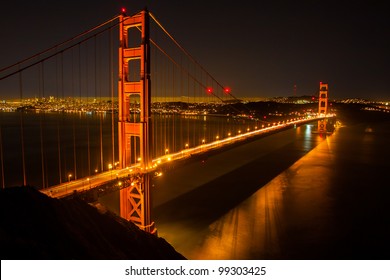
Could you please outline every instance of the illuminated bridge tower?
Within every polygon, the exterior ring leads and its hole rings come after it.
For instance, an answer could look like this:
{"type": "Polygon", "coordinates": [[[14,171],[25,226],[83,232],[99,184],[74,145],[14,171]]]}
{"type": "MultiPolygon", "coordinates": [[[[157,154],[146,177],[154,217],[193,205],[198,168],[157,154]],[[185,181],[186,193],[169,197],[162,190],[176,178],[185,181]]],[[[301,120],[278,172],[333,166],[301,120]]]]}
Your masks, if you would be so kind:
{"type": "MultiPolygon", "coordinates": [[[[328,104],[328,84],[327,84],[320,82],[319,97],[319,109],[318,111],[319,115],[325,115],[327,114],[328,104]]],[[[326,119],[322,119],[318,121],[318,133],[325,133],[327,132],[326,123],[326,119]]]]}
{"type": "Polygon", "coordinates": [[[147,10],[144,10],[133,16],[120,15],[119,75],[118,91],[119,113],[118,134],[119,150],[119,168],[125,168],[131,166],[131,159],[137,155],[131,155],[132,146],[139,145],[139,169],[140,175],[137,180],[132,181],[129,187],[125,188],[120,191],[120,213],[122,217],[136,224],[142,229],[148,232],[154,232],[154,225],[151,221],[151,202],[150,195],[151,177],[148,171],[151,165],[150,147],[151,143],[151,91],[150,68],[149,22],[149,14],[147,10]],[[140,110],[139,120],[131,117],[130,110],[130,97],[139,98],[140,110]],[[141,45],[131,46],[135,42],[141,45]],[[137,38],[133,41],[135,33],[137,38]]]}

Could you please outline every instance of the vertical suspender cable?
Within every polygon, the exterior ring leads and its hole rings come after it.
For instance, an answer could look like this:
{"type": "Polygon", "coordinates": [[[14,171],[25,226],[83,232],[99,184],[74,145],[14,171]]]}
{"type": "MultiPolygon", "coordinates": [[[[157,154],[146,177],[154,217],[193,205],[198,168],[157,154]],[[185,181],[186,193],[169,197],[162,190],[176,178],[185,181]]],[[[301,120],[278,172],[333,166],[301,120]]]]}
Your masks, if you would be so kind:
{"type": "MultiPolygon", "coordinates": [[[[175,123],[175,114],[176,116],[175,112],[173,115],[172,122],[172,147],[173,151],[171,152],[176,152],[175,129],[176,128],[175,123]]],[[[172,90],[173,100],[175,100],[175,69],[173,64],[172,66],[172,90]]]]}
{"type": "MultiPolygon", "coordinates": [[[[81,105],[82,99],[82,67],[81,48],[81,44],[79,44],[78,53],[78,68],[79,92],[79,101],[81,105]]],[[[73,131],[74,151],[74,171],[75,175],[74,179],[76,180],[78,178],[77,173],[77,153],[76,138],[75,119],[74,117],[73,122],[73,131]]],[[[85,50],[86,56],[88,52],[85,46],[86,52],[85,50]]]]}
{"type": "MultiPolygon", "coordinates": [[[[63,57],[61,54],[61,91],[63,102],[65,101],[64,82],[64,74],[63,61],[63,57]]],[[[61,148],[60,127],[63,126],[64,126],[64,124],[65,114],[63,110],[61,113],[62,118],[61,119],[61,125],[60,124],[58,128],[59,146],[59,153],[61,153],[61,148]]],[[[67,146],[65,142],[64,149],[64,174],[66,179],[68,167],[67,166],[68,163],[67,158],[67,146]]],[[[73,66],[73,50],[72,48],[71,65],[72,78],[71,87],[72,93],[73,95],[74,87],[73,66]]],[[[61,157],[60,155],[59,167],[60,169],[61,167],[61,157]]],[[[60,175],[60,181],[62,181],[62,175],[60,175]]],[[[62,174],[62,173],[63,172],[59,173],[62,174]]]]}
{"type": "MultiPolygon", "coordinates": [[[[87,115],[85,113],[84,117],[85,115],[87,126],[87,155],[88,177],[90,174],[90,151],[89,132],[89,120],[87,115]]],[[[86,95],[86,103],[84,104],[88,104],[89,102],[89,76],[88,67],[89,69],[88,56],[88,49],[86,52],[86,61],[85,65],[86,71],[86,95]]],[[[96,38],[94,35],[94,40],[96,40],[96,38]]],[[[95,44],[94,45],[95,47],[95,44]]]]}
{"type": "MultiPolygon", "coordinates": [[[[149,90],[151,90],[157,97],[156,87],[158,80],[157,76],[155,74],[154,76],[155,59],[154,57],[150,58],[149,56],[149,60],[151,61],[150,66],[150,72],[152,77],[154,77],[153,81],[153,85],[151,85],[155,88],[149,90]]],[[[155,122],[156,118],[151,118],[151,124],[150,139],[151,145],[150,147],[154,148],[156,147],[155,142],[156,138],[156,134],[155,134],[157,126],[156,127],[155,122]]],[[[154,158],[155,152],[155,150],[151,150],[148,155],[152,158],[154,158]]],[[[151,49],[150,54],[152,57],[153,55],[153,49],[151,49]]],[[[151,102],[152,105],[155,100],[152,99],[151,102]]]]}
{"type": "MultiPolygon", "coordinates": [[[[94,48],[94,85],[94,103],[97,99],[98,85],[98,68],[98,64],[97,59],[98,55],[97,36],[95,36],[94,43],[95,47],[94,48]]],[[[91,163],[91,159],[89,158],[89,166],[91,163]]],[[[90,176],[91,174],[91,169],[89,172],[90,176]]],[[[94,116],[93,121],[95,121],[95,118],[94,116]]],[[[89,152],[89,156],[90,156],[90,150],[89,152]]],[[[87,134],[90,136],[90,133],[87,134]]],[[[95,113],[94,115],[95,116],[95,113]]],[[[96,167],[95,168],[96,170],[96,167]]]]}
{"type": "Polygon", "coordinates": [[[88,150],[87,153],[88,169],[88,176],[92,175],[91,174],[91,160],[90,143],[90,122],[88,114],[86,117],[87,119],[87,150],[88,150]]]}
{"type": "MultiPolygon", "coordinates": [[[[74,171],[74,179],[77,180],[77,162],[76,143],[76,138],[75,119],[77,117],[73,116],[73,157],[74,165],[73,163],[74,171]]],[[[79,92],[79,96],[81,102],[81,86],[82,88],[81,79],[81,44],[79,44],[78,47],[78,79],[79,85],[78,84],[79,92]]],[[[75,94],[73,94],[73,98],[75,101],[75,94]]]]}
{"type": "MultiPolygon", "coordinates": [[[[99,112],[99,138],[100,156],[100,170],[102,173],[103,169],[103,143],[102,138],[103,140],[102,133],[103,135],[102,116],[102,112],[99,112]]],[[[102,83],[101,83],[103,75],[102,76],[101,65],[101,60],[98,61],[100,61],[99,66],[99,72],[98,74],[100,78],[99,79],[99,84],[98,82],[99,90],[99,103],[101,107],[102,101],[102,83]]]]}
{"type": "MultiPolygon", "coordinates": [[[[40,115],[40,129],[41,155],[41,160],[42,180],[42,188],[44,188],[46,187],[45,180],[45,161],[44,152],[43,133],[43,129],[42,116],[42,112],[40,115]]],[[[40,67],[40,90],[39,94],[41,95],[42,92],[42,97],[44,97],[44,66],[43,62],[41,62],[40,67]]]]}
{"type": "Polygon", "coordinates": [[[76,151],[76,140],[75,123],[75,116],[73,119],[73,148],[74,164],[74,179],[77,180],[77,168],[76,151]]]}
{"type": "MultiPolygon", "coordinates": [[[[190,76],[190,71],[191,71],[189,62],[187,59],[187,73],[182,74],[186,77],[186,93],[188,97],[189,107],[189,112],[192,107],[193,109],[193,104],[194,100],[191,99],[190,92],[189,80],[190,76]]],[[[191,136],[193,135],[192,130],[192,124],[194,115],[189,115],[188,121],[187,124],[187,134],[188,142],[190,146],[191,147],[195,146],[195,144],[191,136]]]]}
{"type": "Polygon", "coordinates": [[[112,155],[112,166],[115,167],[115,140],[115,136],[114,115],[114,88],[113,81],[114,77],[113,72],[113,41],[112,30],[110,27],[109,34],[110,39],[109,46],[109,56],[110,60],[109,65],[109,79],[111,95],[111,125],[112,155]]]}
{"type": "MultiPolygon", "coordinates": [[[[152,122],[153,124],[151,128],[152,130],[152,141],[154,142],[153,146],[153,150],[151,154],[151,158],[156,158],[159,154],[158,150],[157,150],[159,145],[157,144],[161,135],[161,126],[158,125],[158,121],[159,121],[161,116],[159,113],[158,118],[156,113],[152,114],[152,122]]],[[[151,56],[154,56],[151,58],[152,78],[154,75],[154,84],[153,82],[154,87],[152,91],[155,95],[156,96],[156,100],[154,100],[154,102],[158,102],[161,101],[157,99],[159,96],[159,92],[158,92],[160,73],[156,70],[158,67],[158,60],[156,56],[156,49],[154,48],[152,49],[151,50],[151,56]]],[[[153,105],[153,101],[153,100],[152,99],[152,103],[153,105]]]]}
{"type": "MultiPolygon", "coordinates": [[[[44,145],[43,144],[44,150],[43,149],[44,161],[45,179],[45,186],[47,187],[49,186],[48,177],[48,173],[49,175],[47,168],[48,170],[47,163],[47,148],[45,151],[46,146],[44,145]]],[[[42,69],[43,77],[42,75],[43,80],[42,85],[43,85],[42,90],[43,88],[43,97],[45,94],[45,87],[44,66],[44,62],[42,62],[42,69]]],[[[43,137],[44,135],[44,134],[46,126],[46,112],[44,112],[43,117],[43,137]]],[[[43,138],[43,142],[44,144],[44,139],[46,138],[43,138]]]]}
{"type": "MultiPolygon", "coordinates": [[[[182,100],[182,96],[184,95],[183,89],[183,85],[182,72],[178,71],[178,78],[179,82],[178,85],[178,89],[180,100],[180,101],[184,103],[187,100],[182,100]]],[[[180,123],[179,121],[179,135],[182,137],[184,137],[183,128],[183,117],[186,117],[181,114],[179,116],[180,123]]],[[[187,139],[183,139],[185,143],[180,143],[180,150],[182,150],[182,148],[187,146],[187,139]]],[[[182,56],[180,56],[180,66],[181,70],[183,68],[182,61],[182,56]]]]}
{"type": "MultiPolygon", "coordinates": [[[[199,141],[200,135],[199,131],[201,123],[199,122],[200,116],[197,116],[197,120],[195,125],[194,126],[194,144],[195,142],[195,141],[199,141]]],[[[200,101],[196,96],[196,84],[194,80],[193,81],[193,97],[194,103],[196,99],[196,103],[198,109],[199,101],[200,101]]],[[[194,66],[194,77],[196,77],[196,65],[192,65],[194,66]]],[[[201,143],[201,142],[202,141],[198,142],[201,143]]]]}
{"type": "MultiPolygon", "coordinates": [[[[94,36],[94,95],[96,101],[97,85],[97,45],[96,36],[94,36]]],[[[92,175],[91,174],[91,156],[90,137],[90,127],[89,118],[87,114],[87,128],[88,132],[87,133],[88,153],[88,176],[92,175]]]]}
{"type": "MultiPolygon", "coordinates": [[[[199,125],[200,125],[198,121],[199,120],[199,116],[197,114],[194,116],[195,118],[193,121],[193,140],[194,146],[197,146],[199,143],[199,137],[197,131],[198,133],[199,125]]],[[[192,91],[192,96],[193,102],[197,111],[199,110],[198,104],[198,100],[195,95],[195,83],[193,79],[192,82],[192,88],[190,89],[190,82],[189,85],[189,90],[193,90],[192,91]]],[[[196,67],[197,66],[193,65],[193,76],[196,77],[196,67]]],[[[190,78],[189,76],[188,79],[190,78]]]]}
{"type": "MultiPolygon", "coordinates": [[[[23,186],[27,186],[26,177],[25,156],[24,139],[24,133],[23,114],[23,109],[20,113],[20,119],[21,137],[21,141],[22,159],[22,163],[23,181],[23,186]]],[[[20,100],[22,103],[23,93],[22,73],[22,72],[19,72],[19,84],[20,96],[20,100]]]]}
{"type": "Polygon", "coordinates": [[[45,182],[45,170],[44,157],[44,153],[43,136],[43,132],[42,115],[40,118],[40,133],[41,151],[41,159],[42,177],[42,188],[44,188],[46,187],[45,182]]]}
{"type": "Polygon", "coordinates": [[[102,172],[104,167],[103,164],[103,142],[102,137],[103,131],[102,120],[102,116],[103,118],[101,111],[99,115],[100,123],[100,132],[99,130],[100,134],[100,171],[102,172]]]}
{"type": "MultiPolygon", "coordinates": [[[[81,73],[82,67],[81,63],[82,65],[81,52],[81,44],[79,44],[78,53],[78,69],[79,67],[78,71],[79,77],[78,76],[79,84],[79,100],[81,103],[82,87],[82,75],[81,73]]],[[[76,99],[75,97],[74,99],[76,99]]],[[[86,52],[87,54],[87,51],[86,52]]]]}
{"type": "MultiPolygon", "coordinates": [[[[75,120],[75,116],[73,116],[73,159],[74,165],[73,163],[74,173],[74,180],[78,179],[77,178],[77,164],[76,145],[76,139],[75,120]]],[[[80,99],[81,101],[81,44],[78,44],[78,80],[79,84],[78,85],[80,99]]],[[[73,94],[73,103],[76,98],[75,95],[76,95],[74,91],[73,94]]]]}
{"type": "MultiPolygon", "coordinates": [[[[58,158],[58,167],[59,181],[60,185],[62,183],[62,179],[61,160],[61,152],[60,133],[60,128],[59,117],[57,120],[57,140],[58,158]]],[[[62,70],[63,62],[62,64],[63,59],[63,55],[62,52],[60,56],[61,62],[60,64],[61,68],[60,74],[61,76],[61,80],[60,78],[61,86],[61,92],[63,96],[63,68],[62,70]]],[[[58,98],[58,88],[57,90],[57,100],[58,98]]],[[[58,69],[58,66],[56,66],[56,69],[58,69]]],[[[57,74],[57,78],[58,80],[58,76],[57,74]]],[[[58,82],[57,83],[58,85],[58,82]]]]}
{"type": "Polygon", "coordinates": [[[60,134],[60,130],[59,119],[57,122],[57,131],[58,151],[58,164],[59,180],[60,185],[62,182],[62,178],[61,161],[61,145],[60,134]]]}
{"type": "MultiPolygon", "coordinates": [[[[159,118],[158,118],[160,130],[158,142],[156,142],[155,147],[157,153],[157,147],[161,147],[160,148],[158,152],[158,156],[160,156],[164,154],[164,148],[162,144],[163,142],[164,135],[163,118],[164,116],[160,110],[159,118]]],[[[158,62],[159,62],[156,67],[155,72],[159,73],[158,77],[159,81],[158,87],[159,85],[159,90],[160,104],[162,104],[162,91],[163,79],[163,75],[162,71],[157,70],[162,69],[162,65],[161,56],[158,62]]],[[[152,48],[154,49],[155,59],[157,59],[158,54],[156,48],[152,48]]],[[[157,141],[157,136],[156,139],[157,141]]]]}
{"type": "MultiPolygon", "coordinates": [[[[165,108],[169,109],[167,101],[167,83],[169,75],[169,71],[167,71],[167,66],[165,62],[166,60],[163,56],[163,85],[164,105],[168,107],[165,108]]],[[[168,138],[167,140],[168,135],[168,131],[169,131],[168,127],[169,123],[168,119],[170,112],[168,111],[169,112],[164,112],[164,141],[163,154],[166,154],[166,152],[168,148],[168,138]]]]}
{"type": "Polygon", "coordinates": [[[90,122],[88,114],[86,117],[87,119],[87,153],[88,169],[88,176],[92,175],[91,174],[91,160],[90,143],[90,122]]]}

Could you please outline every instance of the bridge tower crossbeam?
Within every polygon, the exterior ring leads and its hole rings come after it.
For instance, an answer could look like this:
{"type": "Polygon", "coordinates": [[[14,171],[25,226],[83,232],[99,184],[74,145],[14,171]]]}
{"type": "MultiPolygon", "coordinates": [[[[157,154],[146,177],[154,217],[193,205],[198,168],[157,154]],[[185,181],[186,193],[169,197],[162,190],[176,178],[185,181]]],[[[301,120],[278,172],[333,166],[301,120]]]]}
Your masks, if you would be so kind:
{"type": "MultiPolygon", "coordinates": [[[[119,168],[125,168],[131,165],[131,152],[132,142],[137,138],[139,139],[140,153],[140,180],[131,183],[129,187],[120,191],[120,212],[122,217],[134,223],[144,230],[153,233],[155,232],[154,223],[151,222],[151,201],[150,196],[151,176],[149,173],[151,166],[151,157],[150,153],[151,149],[151,93],[150,64],[149,14],[146,9],[135,15],[129,16],[122,14],[119,19],[120,23],[119,70],[118,96],[119,110],[118,132],[119,160],[119,168]],[[139,96],[140,110],[140,116],[138,121],[134,120],[130,122],[130,95],[139,96]],[[141,42],[140,46],[134,47],[129,47],[129,30],[133,28],[138,29],[141,35],[141,42]],[[139,62],[139,81],[134,81],[130,79],[130,70],[129,63],[130,62],[139,62]]],[[[132,76],[138,76],[135,72],[132,76]]]]}

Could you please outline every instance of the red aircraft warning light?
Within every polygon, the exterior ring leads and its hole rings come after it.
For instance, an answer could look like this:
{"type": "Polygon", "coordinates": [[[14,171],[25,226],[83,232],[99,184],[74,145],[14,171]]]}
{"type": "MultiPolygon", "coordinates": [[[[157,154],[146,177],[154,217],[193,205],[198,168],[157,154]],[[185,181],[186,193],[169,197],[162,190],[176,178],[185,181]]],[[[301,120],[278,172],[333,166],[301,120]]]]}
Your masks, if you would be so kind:
{"type": "Polygon", "coordinates": [[[208,94],[212,94],[213,93],[213,89],[210,87],[209,87],[206,89],[207,93],[208,94]]]}
{"type": "Polygon", "coordinates": [[[121,12],[124,16],[126,13],[126,8],[122,7],[121,10],[121,12]]]}
{"type": "Polygon", "coordinates": [[[225,95],[226,94],[230,94],[231,90],[229,87],[225,87],[224,90],[225,95]]]}

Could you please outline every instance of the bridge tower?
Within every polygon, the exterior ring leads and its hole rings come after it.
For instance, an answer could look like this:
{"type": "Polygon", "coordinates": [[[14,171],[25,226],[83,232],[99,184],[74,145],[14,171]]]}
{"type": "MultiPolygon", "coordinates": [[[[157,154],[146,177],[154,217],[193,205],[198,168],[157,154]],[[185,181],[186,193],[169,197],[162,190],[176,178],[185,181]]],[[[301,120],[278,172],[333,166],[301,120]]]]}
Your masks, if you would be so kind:
{"type": "MultiPolygon", "coordinates": [[[[319,107],[318,111],[319,115],[325,115],[327,114],[328,106],[328,84],[320,82],[319,95],[319,107]]],[[[327,122],[326,119],[322,119],[318,121],[318,133],[325,133],[327,132],[326,123],[327,122]]]]}
{"type": "Polygon", "coordinates": [[[122,14],[119,18],[120,23],[119,68],[118,98],[119,108],[118,134],[119,150],[119,168],[125,168],[131,166],[131,158],[136,156],[131,154],[131,147],[138,141],[140,149],[139,169],[140,175],[137,180],[132,181],[129,187],[125,188],[120,191],[120,213],[122,217],[136,224],[142,229],[148,232],[154,233],[154,223],[151,222],[151,201],[150,196],[151,176],[148,172],[151,166],[151,157],[150,153],[151,143],[151,91],[150,68],[149,14],[146,9],[135,15],[129,16],[122,14]],[[131,119],[130,112],[130,96],[134,95],[139,97],[140,113],[138,120],[131,119]],[[134,47],[129,44],[129,31],[141,36],[134,41],[141,44],[134,47]]]}

